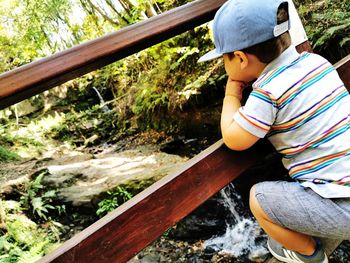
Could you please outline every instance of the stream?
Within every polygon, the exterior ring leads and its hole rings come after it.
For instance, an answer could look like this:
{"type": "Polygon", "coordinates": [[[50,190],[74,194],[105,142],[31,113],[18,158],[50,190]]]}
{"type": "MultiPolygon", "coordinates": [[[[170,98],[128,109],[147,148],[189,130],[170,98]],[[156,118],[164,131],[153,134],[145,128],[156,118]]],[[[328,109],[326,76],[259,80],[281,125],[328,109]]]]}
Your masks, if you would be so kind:
{"type": "MultiPolygon", "coordinates": [[[[224,219],[225,223],[225,230],[222,232],[209,238],[199,239],[195,240],[186,238],[177,238],[173,236],[163,236],[142,251],[127,263],[185,262],[197,263],[222,262],[226,263],[233,262],[243,263],[256,262],[266,262],[272,257],[268,251],[266,245],[267,236],[249,214],[246,207],[243,206],[241,197],[237,192],[233,184],[230,184],[219,192],[214,198],[218,200],[226,209],[227,213],[224,219]]],[[[334,252],[329,258],[329,263],[346,263],[350,262],[350,241],[344,241],[334,252]]],[[[190,215],[182,221],[189,220],[190,215]]],[[[220,230],[220,226],[218,226],[218,233],[220,230]]]]}
{"type": "Polygon", "coordinates": [[[244,255],[251,260],[263,259],[267,256],[268,252],[264,245],[266,241],[266,237],[262,232],[258,224],[250,217],[240,214],[237,210],[237,202],[239,202],[241,198],[235,190],[232,183],[220,191],[221,199],[223,204],[229,211],[228,219],[226,225],[226,230],[224,234],[207,240],[203,243],[205,248],[211,248],[218,252],[230,254],[235,257],[240,257],[244,255]]]}
{"type": "MultiPolygon", "coordinates": [[[[129,263],[178,262],[193,262],[197,263],[216,262],[265,262],[272,257],[266,246],[267,236],[257,223],[250,213],[246,195],[241,196],[242,188],[245,192],[246,186],[241,187],[242,182],[250,180],[240,178],[227,186],[171,229],[169,234],[164,235],[128,262],[129,263]]],[[[329,259],[329,263],[346,263],[350,262],[350,241],[344,241],[334,252],[329,259]]],[[[275,157],[271,157],[271,159],[267,158],[268,165],[275,164],[275,157]]],[[[276,167],[273,173],[279,173],[280,167],[276,167]]],[[[266,173],[272,173],[271,169],[266,173]]]]}
{"type": "MultiPolygon", "coordinates": [[[[212,143],[211,139],[195,139],[177,138],[166,143],[144,144],[145,141],[152,142],[160,141],[157,134],[138,135],[117,145],[93,149],[94,153],[68,153],[58,158],[49,158],[28,160],[19,164],[10,164],[3,165],[1,171],[2,189],[11,192],[11,186],[7,183],[20,184],[37,171],[45,169],[47,173],[46,183],[50,185],[55,184],[61,189],[61,198],[66,198],[72,203],[76,203],[74,214],[81,215],[82,220],[73,223],[70,218],[66,219],[72,228],[68,234],[67,238],[71,237],[93,222],[89,216],[93,211],[88,206],[92,197],[85,194],[97,191],[97,186],[103,191],[107,191],[105,187],[117,180],[116,174],[123,174],[123,180],[129,179],[125,175],[139,172],[148,178],[149,173],[155,173],[161,177],[177,166],[182,164],[212,143]],[[14,174],[20,174],[22,170],[22,177],[16,179],[14,174]],[[82,187],[88,187],[90,191],[84,191],[82,187]],[[85,220],[84,224],[78,225],[85,220]]],[[[238,194],[241,181],[235,180],[185,218],[129,261],[129,263],[186,262],[204,263],[215,262],[264,262],[271,256],[266,248],[266,236],[251,215],[245,197],[238,194]]],[[[348,241],[344,241],[330,259],[331,263],[341,263],[350,262],[350,245],[348,241]]]]}

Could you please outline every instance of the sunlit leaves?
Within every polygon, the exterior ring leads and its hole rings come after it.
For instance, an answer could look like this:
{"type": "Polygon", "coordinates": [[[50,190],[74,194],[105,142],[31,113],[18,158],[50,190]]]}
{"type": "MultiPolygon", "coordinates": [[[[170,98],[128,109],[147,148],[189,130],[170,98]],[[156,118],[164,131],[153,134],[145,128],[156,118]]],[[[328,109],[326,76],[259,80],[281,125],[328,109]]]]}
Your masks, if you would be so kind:
{"type": "Polygon", "coordinates": [[[301,17],[310,41],[316,53],[320,53],[334,63],[339,60],[350,52],[350,43],[349,39],[350,31],[350,1],[337,0],[313,1],[303,0],[305,1],[296,1],[300,4],[298,10],[301,17]]]}

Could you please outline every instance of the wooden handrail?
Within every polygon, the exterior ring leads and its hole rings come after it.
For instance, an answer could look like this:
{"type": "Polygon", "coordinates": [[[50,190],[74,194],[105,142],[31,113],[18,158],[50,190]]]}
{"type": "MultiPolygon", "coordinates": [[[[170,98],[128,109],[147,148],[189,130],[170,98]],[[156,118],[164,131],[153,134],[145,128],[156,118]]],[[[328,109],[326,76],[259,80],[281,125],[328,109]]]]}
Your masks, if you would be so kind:
{"type": "Polygon", "coordinates": [[[349,91],[350,91],[350,55],[347,56],[338,62],[334,65],[338,72],[342,80],[349,91]]]}
{"type": "Polygon", "coordinates": [[[109,35],[93,40],[39,60],[20,67],[0,75],[0,109],[4,108],[70,80],[97,69],[172,37],[204,23],[212,19],[216,11],[226,0],[197,0],[146,20],[142,22],[129,26],[109,35]]]}
{"type": "MultiPolygon", "coordinates": [[[[186,164],[182,169],[164,178],[142,192],[135,197],[66,242],[52,253],[39,260],[39,263],[53,262],[66,263],[83,263],[125,262],[157,238],[166,230],[172,226],[262,158],[271,150],[267,147],[261,147],[257,146],[247,151],[241,152],[230,151],[219,141],[186,164]]],[[[5,73],[0,75],[0,109],[8,106],[91,71],[111,63],[138,51],[176,35],[210,20],[216,11],[226,0],[198,0],[188,4],[101,38],[80,45],[5,73]]],[[[349,80],[350,56],[335,66],[349,90],[350,86],[349,80]]],[[[299,46],[299,51],[311,49],[307,42],[299,46]]]]}
{"type": "MultiPolygon", "coordinates": [[[[272,151],[266,144],[258,145],[247,151],[239,152],[229,151],[220,140],[215,144],[185,164],[183,168],[159,181],[136,196],[132,199],[101,219],[66,242],[57,250],[41,259],[39,263],[55,262],[60,263],[84,263],[88,261],[92,263],[125,262],[142,249],[159,237],[162,233],[175,224],[218,191],[272,151]]],[[[347,80],[346,86],[350,91],[350,55],[335,65],[342,79],[347,80]]]]}
{"type": "Polygon", "coordinates": [[[82,263],[96,263],[125,262],[164,233],[169,228],[187,215],[255,163],[260,160],[270,151],[269,147],[258,145],[254,148],[243,152],[234,152],[225,147],[221,140],[188,162],[179,170],[163,178],[121,206],[75,236],[52,253],[41,259],[39,263],[55,262],[60,263],[67,262],[82,263]]]}

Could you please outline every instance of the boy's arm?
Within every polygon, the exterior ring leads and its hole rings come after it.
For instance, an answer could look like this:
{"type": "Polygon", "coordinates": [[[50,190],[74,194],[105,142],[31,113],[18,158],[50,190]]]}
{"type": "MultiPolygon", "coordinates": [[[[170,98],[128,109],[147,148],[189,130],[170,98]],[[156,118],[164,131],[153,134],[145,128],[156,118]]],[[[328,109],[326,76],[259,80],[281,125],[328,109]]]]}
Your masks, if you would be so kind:
{"type": "Polygon", "coordinates": [[[223,104],[221,119],[221,130],[224,142],[230,149],[239,151],[244,150],[250,147],[260,138],[253,135],[239,126],[234,120],[233,117],[235,113],[241,106],[242,91],[246,85],[242,82],[236,81],[228,79],[226,87],[225,96],[223,104]]]}

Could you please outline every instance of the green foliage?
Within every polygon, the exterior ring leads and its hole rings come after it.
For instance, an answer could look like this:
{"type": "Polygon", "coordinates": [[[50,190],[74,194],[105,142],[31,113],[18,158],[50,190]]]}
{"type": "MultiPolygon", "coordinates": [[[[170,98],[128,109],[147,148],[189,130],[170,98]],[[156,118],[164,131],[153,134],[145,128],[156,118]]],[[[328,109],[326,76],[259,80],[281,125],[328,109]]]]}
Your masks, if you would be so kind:
{"type": "Polygon", "coordinates": [[[47,171],[45,170],[38,175],[34,180],[29,182],[26,186],[26,190],[21,197],[21,204],[24,210],[30,210],[34,216],[44,220],[48,219],[49,210],[56,210],[59,214],[65,212],[65,207],[63,206],[53,205],[53,200],[56,195],[56,190],[46,190],[42,184],[43,177],[47,174],[47,171]]]}
{"type": "Polygon", "coordinates": [[[20,158],[21,157],[17,154],[9,150],[2,146],[0,146],[0,162],[5,162],[19,160],[20,158]]]}
{"type": "Polygon", "coordinates": [[[145,112],[149,114],[154,112],[155,109],[164,106],[168,106],[169,100],[168,94],[167,93],[163,93],[156,87],[144,87],[144,89],[140,90],[140,94],[136,97],[135,102],[132,109],[133,113],[137,115],[141,114],[145,112]]]}
{"type": "Polygon", "coordinates": [[[63,226],[58,223],[51,221],[46,222],[46,228],[41,228],[33,221],[27,218],[21,211],[22,209],[19,203],[12,201],[0,201],[2,206],[4,206],[6,214],[5,218],[6,228],[1,230],[0,231],[0,262],[5,263],[24,262],[22,263],[32,262],[34,263],[46,254],[50,252],[58,246],[59,236],[63,230],[63,226]]]}
{"type": "Polygon", "coordinates": [[[0,143],[3,148],[7,148],[9,150],[22,158],[28,157],[32,158],[36,156],[44,149],[49,146],[50,138],[45,137],[45,132],[55,126],[60,124],[61,120],[61,116],[56,114],[56,117],[49,116],[38,119],[32,119],[25,117],[21,117],[21,123],[16,123],[12,121],[8,121],[6,125],[0,126],[0,143]]]}
{"type": "Polygon", "coordinates": [[[1,252],[0,261],[2,263],[22,262],[24,263],[35,262],[58,246],[57,241],[52,240],[50,236],[43,231],[41,231],[35,223],[27,219],[22,216],[17,216],[12,217],[8,222],[7,229],[7,233],[0,236],[0,254],[1,252]]]}
{"type": "MultiPolygon", "coordinates": [[[[60,242],[60,237],[65,230],[60,223],[52,221],[51,219],[47,220],[49,209],[57,209],[57,206],[50,204],[52,199],[55,195],[54,191],[50,190],[45,190],[42,185],[42,180],[45,173],[40,173],[35,179],[26,186],[26,191],[21,198],[20,202],[12,201],[4,201],[0,199],[1,217],[3,225],[0,231],[0,263],[22,262],[24,263],[35,262],[58,246],[60,242]],[[30,217],[34,219],[37,218],[42,222],[45,227],[39,225],[22,212],[26,210],[28,214],[33,213],[30,217]]],[[[62,213],[62,206],[60,208],[62,213]]]]}
{"type": "Polygon", "coordinates": [[[324,1],[305,1],[298,1],[299,5],[298,10],[301,17],[310,41],[312,44],[315,52],[319,53],[328,58],[332,62],[334,63],[350,53],[350,1],[335,0],[333,1],[328,0],[324,1]]]}
{"type": "Polygon", "coordinates": [[[19,147],[31,147],[29,146],[39,147],[43,146],[43,143],[41,142],[29,135],[28,136],[24,136],[16,135],[17,134],[12,135],[8,133],[4,132],[6,133],[0,134],[0,140],[9,145],[12,145],[14,148],[19,147]]]}
{"type": "Polygon", "coordinates": [[[138,123],[140,129],[154,128],[169,131],[173,129],[172,113],[184,109],[190,104],[202,107],[214,103],[219,96],[217,82],[224,74],[222,64],[219,62],[196,64],[200,55],[213,47],[212,41],[209,36],[208,26],[204,25],[190,31],[158,44],[120,61],[109,66],[103,70],[109,71],[113,79],[111,87],[114,95],[122,99],[115,103],[115,111],[120,112],[127,118],[134,116],[138,123]],[[204,89],[212,89],[210,101],[200,105],[201,101],[197,99],[202,96],[204,89]]]}
{"type": "Polygon", "coordinates": [[[176,0],[164,1],[165,0],[151,1],[146,0],[128,1],[118,1],[118,7],[116,1],[108,0],[102,2],[93,0],[45,0],[31,1],[9,0],[0,0],[1,9],[0,12],[0,41],[0,73],[28,63],[37,59],[54,53],[80,43],[99,37],[128,25],[132,24],[161,12],[165,11],[190,1],[183,0],[181,1],[176,0]]]}
{"type": "Polygon", "coordinates": [[[0,17],[4,21],[0,27],[1,38],[0,39],[0,70],[5,71],[32,61],[38,57],[42,57],[71,46],[74,41],[71,36],[67,35],[69,27],[65,21],[69,21],[70,4],[70,0],[52,0],[30,1],[8,0],[1,0],[0,3],[2,7],[0,11],[0,17]],[[62,39],[63,34],[67,37],[62,39]]]}
{"type": "MultiPolygon", "coordinates": [[[[114,111],[109,110],[105,111],[103,109],[104,105],[95,105],[81,111],[76,111],[72,109],[68,112],[64,114],[64,121],[59,125],[53,127],[52,129],[45,132],[45,136],[54,138],[58,140],[69,142],[73,145],[78,146],[96,144],[104,140],[112,138],[114,134],[117,136],[125,131],[125,122],[121,122],[117,113],[114,111]],[[93,142],[90,140],[95,138],[93,142]]],[[[76,107],[80,107],[77,103],[76,107]]]]}
{"type": "Polygon", "coordinates": [[[100,217],[101,217],[117,208],[118,206],[132,198],[132,194],[125,189],[125,188],[118,186],[115,190],[107,191],[106,196],[103,200],[98,203],[98,208],[96,212],[96,214],[100,217]]]}
{"type": "Polygon", "coordinates": [[[169,228],[164,232],[162,236],[167,239],[171,239],[171,235],[172,236],[174,231],[174,227],[171,227],[169,228]]]}

